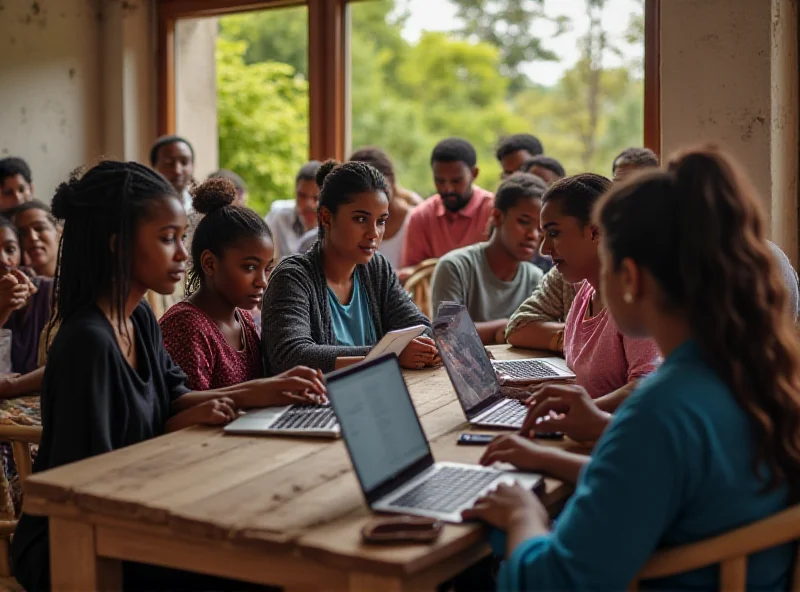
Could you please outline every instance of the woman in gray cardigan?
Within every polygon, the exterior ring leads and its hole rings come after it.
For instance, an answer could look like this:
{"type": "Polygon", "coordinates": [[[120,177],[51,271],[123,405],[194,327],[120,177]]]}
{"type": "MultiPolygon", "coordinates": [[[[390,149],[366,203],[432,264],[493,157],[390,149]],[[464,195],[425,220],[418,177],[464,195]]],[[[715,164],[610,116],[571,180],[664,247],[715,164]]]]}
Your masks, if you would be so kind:
{"type": "MultiPolygon", "coordinates": [[[[385,179],[376,169],[364,163],[352,161],[342,165],[330,160],[318,170],[317,181],[321,188],[319,199],[320,238],[309,252],[284,259],[272,273],[263,301],[262,312],[262,337],[265,366],[269,374],[276,374],[300,364],[327,372],[361,359],[387,332],[415,325],[431,325],[402,288],[389,262],[376,250],[382,238],[388,216],[388,190],[385,179]]],[[[421,368],[435,364],[439,354],[431,337],[423,336],[413,340],[400,355],[400,364],[407,368],[421,368]]]]}

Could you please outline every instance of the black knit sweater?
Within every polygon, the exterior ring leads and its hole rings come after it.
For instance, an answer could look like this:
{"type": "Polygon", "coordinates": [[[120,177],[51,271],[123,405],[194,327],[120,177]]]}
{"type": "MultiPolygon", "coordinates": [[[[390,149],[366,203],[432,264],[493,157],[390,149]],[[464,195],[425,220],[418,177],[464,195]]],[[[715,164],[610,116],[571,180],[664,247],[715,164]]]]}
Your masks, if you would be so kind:
{"type": "MultiPolygon", "coordinates": [[[[333,371],[337,357],[365,356],[371,348],[337,346],[328,302],[327,283],[324,275],[319,241],[307,253],[286,258],[273,271],[263,300],[262,313],[262,338],[265,367],[269,375],[280,373],[300,364],[327,372],[333,371]]],[[[387,332],[421,324],[430,327],[430,322],[418,309],[401,286],[389,262],[377,251],[368,264],[355,266],[362,289],[366,290],[377,339],[381,339],[387,332]]]]}

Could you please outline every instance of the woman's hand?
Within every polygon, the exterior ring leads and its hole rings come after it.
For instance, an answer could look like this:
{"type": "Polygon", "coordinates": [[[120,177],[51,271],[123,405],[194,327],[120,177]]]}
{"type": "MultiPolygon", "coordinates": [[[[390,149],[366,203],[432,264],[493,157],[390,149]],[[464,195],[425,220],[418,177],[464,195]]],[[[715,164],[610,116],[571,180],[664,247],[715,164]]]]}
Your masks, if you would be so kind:
{"type": "Polygon", "coordinates": [[[479,462],[486,467],[498,462],[505,462],[511,464],[520,470],[531,472],[548,472],[549,467],[555,456],[553,449],[534,442],[519,435],[502,435],[494,439],[487,447],[479,462]]]}
{"type": "Polygon", "coordinates": [[[531,437],[537,432],[562,432],[576,441],[594,441],[600,437],[611,419],[611,415],[599,409],[583,387],[576,385],[558,385],[550,383],[538,388],[526,403],[530,408],[521,430],[522,436],[531,437]]]}
{"type": "Polygon", "coordinates": [[[17,386],[18,380],[21,375],[18,373],[0,373],[0,399],[10,398],[17,395],[17,386]]]}
{"type": "Polygon", "coordinates": [[[440,363],[440,359],[437,347],[433,339],[426,336],[422,336],[416,338],[409,343],[399,356],[399,360],[402,367],[408,369],[420,369],[437,365],[440,363]]]}
{"type": "Polygon", "coordinates": [[[227,397],[217,397],[203,402],[182,411],[173,416],[167,421],[166,428],[166,432],[172,432],[192,426],[197,425],[208,425],[217,426],[227,424],[237,417],[234,401],[227,397]]]}
{"type": "Polygon", "coordinates": [[[497,489],[478,499],[473,508],[462,511],[462,517],[466,520],[478,519],[504,531],[508,531],[516,525],[523,524],[540,527],[546,531],[549,519],[546,509],[532,492],[516,483],[512,485],[500,484],[497,489]]]}
{"type": "Polygon", "coordinates": [[[20,309],[24,307],[31,296],[37,292],[37,289],[31,280],[23,273],[16,269],[3,276],[0,280],[0,320],[4,325],[12,312],[20,309]]]}
{"type": "Polygon", "coordinates": [[[294,404],[322,404],[327,403],[326,388],[323,375],[321,371],[302,366],[298,366],[275,377],[254,381],[254,386],[262,395],[266,402],[265,406],[272,406],[294,404]]]}

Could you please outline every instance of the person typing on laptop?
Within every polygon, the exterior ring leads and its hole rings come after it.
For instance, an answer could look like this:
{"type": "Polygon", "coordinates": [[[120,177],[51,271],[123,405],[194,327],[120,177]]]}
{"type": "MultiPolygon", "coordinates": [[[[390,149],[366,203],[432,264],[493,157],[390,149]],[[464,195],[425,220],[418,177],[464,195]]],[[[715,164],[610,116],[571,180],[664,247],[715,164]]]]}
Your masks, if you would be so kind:
{"type": "MultiPolygon", "coordinates": [[[[595,218],[601,231],[602,287],[610,312],[625,334],[653,336],[666,360],[625,402],[596,446],[591,461],[581,473],[577,488],[552,529],[542,503],[521,488],[502,487],[479,501],[464,517],[482,519],[501,530],[491,536],[495,553],[506,556],[497,578],[497,590],[626,590],[657,547],[676,547],[709,539],[773,515],[795,503],[800,493],[800,386],[800,354],[792,321],[787,314],[787,295],[765,237],[765,220],[760,200],[740,173],[741,167],[714,147],[686,151],[671,161],[667,172],[648,172],[620,186],[603,199],[595,218]]],[[[791,590],[791,568],[796,559],[796,546],[790,542],[747,557],[747,590],[791,590]]],[[[721,570],[713,566],[641,583],[641,589],[720,590],[721,570]]],[[[495,451],[493,459],[516,462],[512,451],[495,451]]]]}
{"type": "MultiPolygon", "coordinates": [[[[417,325],[430,329],[430,323],[404,292],[390,264],[377,250],[383,236],[389,208],[387,181],[375,168],[365,163],[354,161],[339,165],[334,161],[327,161],[318,172],[317,180],[321,187],[319,201],[320,239],[308,253],[292,256],[282,261],[272,273],[263,301],[262,332],[265,365],[268,373],[283,372],[296,365],[319,368],[326,373],[362,359],[388,332],[417,325]]],[[[399,356],[402,366],[409,369],[420,369],[438,363],[437,348],[430,336],[424,335],[414,339],[399,356]]]]}

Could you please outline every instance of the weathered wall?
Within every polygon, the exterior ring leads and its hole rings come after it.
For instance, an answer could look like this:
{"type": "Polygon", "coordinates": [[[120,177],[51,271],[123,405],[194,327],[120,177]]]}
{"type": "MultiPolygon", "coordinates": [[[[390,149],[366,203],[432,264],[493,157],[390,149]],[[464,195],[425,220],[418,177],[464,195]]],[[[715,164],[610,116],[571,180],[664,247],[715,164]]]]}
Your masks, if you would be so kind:
{"type": "Polygon", "coordinates": [[[745,166],[771,215],[773,239],[781,245],[793,261],[797,264],[797,172],[798,168],[797,115],[797,0],[661,0],[661,72],[662,154],[668,155],[677,149],[699,142],[712,141],[725,145],[745,166]]]}
{"type": "Polygon", "coordinates": [[[100,90],[102,83],[98,4],[93,0],[3,0],[0,5],[0,155],[23,156],[32,167],[36,192],[40,198],[49,201],[54,188],[73,168],[99,155],[103,149],[103,99],[100,90]]]}
{"type": "Polygon", "coordinates": [[[195,178],[200,181],[206,178],[208,174],[218,169],[218,133],[215,50],[218,26],[218,19],[211,17],[196,19],[185,19],[178,21],[176,28],[176,132],[191,142],[195,150],[195,178]]]}

